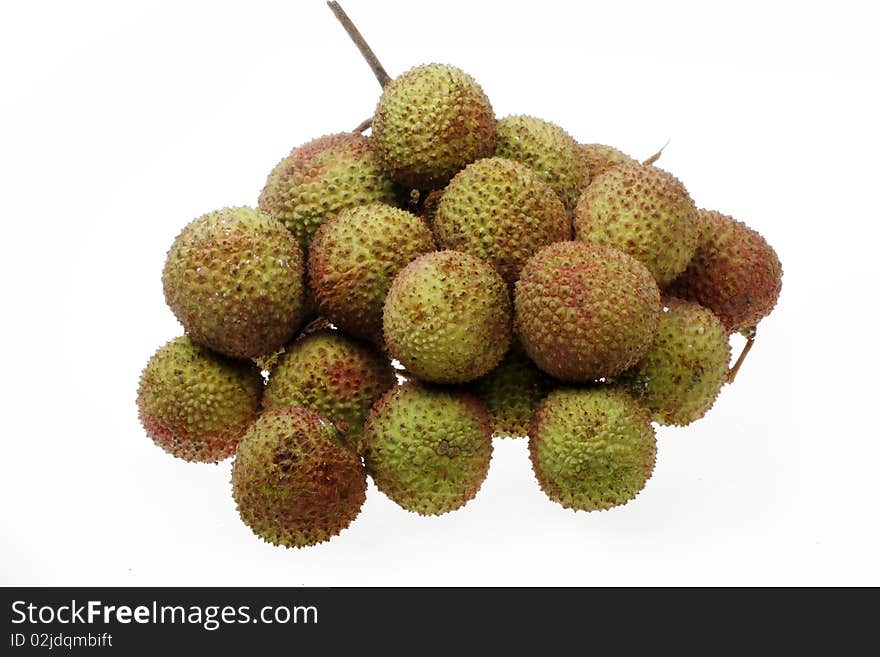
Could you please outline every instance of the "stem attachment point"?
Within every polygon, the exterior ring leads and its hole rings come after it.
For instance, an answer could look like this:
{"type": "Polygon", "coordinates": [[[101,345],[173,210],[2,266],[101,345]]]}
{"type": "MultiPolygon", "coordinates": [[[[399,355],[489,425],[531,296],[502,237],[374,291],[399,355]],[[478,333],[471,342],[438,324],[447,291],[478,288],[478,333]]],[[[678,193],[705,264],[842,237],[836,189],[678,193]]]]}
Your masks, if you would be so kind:
{"type": "Polygon", "coordinates": [[[654,154],[645,160],[644,160],[642,164],[647,166],[655,163],[661,156],[666,147],[670,144],[668,139],[665,144],[654,154]]]}
{"type": "Polygon", "coordinates": [[[756,327],[752,327],[741,331],[742,335],[746,338],[746,343],[736,362],[728,372],[727,379],[727,383],[730,384],[734,382],[736,376],[753,345],[756,337],[756,327]]]}

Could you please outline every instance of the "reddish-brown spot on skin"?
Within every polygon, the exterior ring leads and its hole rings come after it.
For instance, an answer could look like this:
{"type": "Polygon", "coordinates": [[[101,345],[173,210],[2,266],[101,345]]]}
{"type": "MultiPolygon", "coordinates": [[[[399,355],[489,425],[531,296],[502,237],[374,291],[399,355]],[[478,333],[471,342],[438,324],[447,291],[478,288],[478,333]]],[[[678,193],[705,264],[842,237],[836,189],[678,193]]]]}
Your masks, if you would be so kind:
{"type": "MultiPolygon", "coordinates": [[[[330,135],[325,135],[292,149],[288,157],[284,159],[272,173],[290,178],[296,175],[302,176],[304,181],[308,182],[316,179],[324,172],[320,166],[314,166],[314,161],[327,152],[343,147],[347,149],[353,156],[369,150],[369,137],[354,133],[339,133],[330,135]]],[[[260,206],[264,206],[269,199],[264,196],[269,193],[265,188],[260,197],[260,206]]]]}
{"type": "Polygon", "coordinates": [[[776,253],[761,235],[741,222],[715,211],[699,210],[698,215],[701,233],[698,249],[687,269],[667,289],[668,294],[697,302],[715,312],[731,332],[752,328],[773,310],[780,294],[782,283],[782,267],[776,253]]]}
{"type": "Polygon", "coordinates": [[[368,142],[366,138],[360,135],[344,133],[339,134],[325,135],[304,144],[292,150],[290,163],[293,168],[306,169],[311,163],[316,156],[331,149],[342,143],[348,143],[355,144],[362,143],[367,144],[368,142]]]}
{"type": "Polygon", "coordinates": [[[369,139],[361,134],[351,133],[339,133],[341,134],[326,135],[293,149],[284,169],[284,175],[288,177],[298,174],[302,176],[304,182],[310,182],[320,178],[324,173],[324,169],[320,166],[314,166],[313,162],[322,154],[340,147],[346,147],[353,157],[369,150],[369,139]]]}
{"type": "Polygon", "coordinates": [[[571,294],[563,298],[562,302],[572,310],[577,315],[579,323],[590,323],[596,320],[594,319],[592,307],[579,301],[588,297],[591,289],[590,281],[579,275],[577,268],[564,268],[561,272],[561,279],[566,280],[571,290],[571,294]]]}
{"type": "Polygon", "coordinates": [[[637,161],[618,150],[610,146],[599,144],[581,144],[582,155],[586,161],[591,180],[595,178],[611,167],[619,164],[632,163],[637,161]]]}
{"type": "Polygon", "coordinates": [[[237,445],[245,431],[246,427],[236,435],[215,436],[205,435],[195,439],[185,435],[176,434],[160,418],[151,415],[139,414],[140,420],[146,432],[155,443],[165,451],[172,455],[191,462],[219,462],[233,455],[237,445]]]}

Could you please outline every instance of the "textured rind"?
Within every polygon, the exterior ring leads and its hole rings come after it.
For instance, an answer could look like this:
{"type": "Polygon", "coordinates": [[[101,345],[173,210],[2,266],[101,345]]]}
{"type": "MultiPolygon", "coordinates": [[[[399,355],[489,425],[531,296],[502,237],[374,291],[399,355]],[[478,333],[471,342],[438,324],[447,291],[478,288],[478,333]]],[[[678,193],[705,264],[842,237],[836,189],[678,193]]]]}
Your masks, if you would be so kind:
{"type": "Polygon", "coordinates": [[[162,276],[164,293],[167,303],[192,339],[220,353],[237,358],[255,358],[273,353],[293,335],[303,319],[304,269],[302,250],[280,222],[259,210],[245,207],[235,207],[211,212],[192,221],[177,237],[168,253],[162,276]]]}
{"type": "Polygon", "coordinates": [[[269,543],[289,547],[302,547],[324,542],[341,532],[357,517],[365,500],[366,488],[366,474],[359,457],[341,444],[335,428],[312,410],[299,407],[286,406],[264,412],[248,430],[238,446],[232,472],[232,491],[242,520],[258,536],[269,543]]]}
{"type": "Polygon", "coordinates": [[[399,183],[413,189],[428,190],[442,187],[462,168],[471,162],[492,155],[496,143],[495,117],[489,100],[473,78],[456,67],[438,64],[430,64],[413,68],[390,82],[385,88],[377,106],[372,125],[373,147],[385,171],[399,183]]]}
{"type": "Polygon", "coordinates": [[[370,146],[370,138],[354,133],[340,133],[321,137],[295,148],[273,168],[259,197],[259,207],[283,222],[304,248],[308,246],[320,224],[344,209],[376,202],[396,204],[399,192],[393,182],[382,172],[370,146]]]}
{"type": "Polygon", "coordinates": [[[508,284],[513,285],[526,261],[539,249],[555,242],[572,238],[570,217],[557,195],[533,170],[522,164],[505,158],[493,157],[472,163],[454,177],[444,191],[433,220],[433,229],[438,242],[442,247],[471,253],[493,263],[508,284]]]}
{"type": "Polygon", "coordinates": [[[382,204],[373,204],[346,210],[326,222],[317,232],[309,253],[309,273],[310,283],[321,314],[350,335],[382,344],[382,308],[392,281],[399,271],[416,257],[435,250],[433,235],[424,220],[408,212],[382,204]]]}
{"type": "Polygon", "coordinates": [[[637,164],[636,160],[613,147],[602,144],[591,143],[591,144],[580,144],[582,154],[585,159],[591,179],[594,179],[603,173],[608,169],[619,164],[637,164]]]}
{"type": "Polygon", "coordinates": [[[700,245],[687,268],[668,288],[669,294],[696,301],[716,313],[731,332],[752,328],[773,310],[781,291],[783,271],[777,254],[761,235],[741,222],[715,211],[699,210],[700,245]]]}
{"type": "Polygon", "coordinates": [[[386,299],[383,314],[384,337],[388,351],[413,375],[426,381],[437,383],[462,383],[476,378],[488,372],[500,362],[509,345],[511,334],[510,302],[507,287],[498,273],[487,263],[472,255],[456,251],[446,250],[420,256],[400,272],[394,280],[386,299]]]}
{"type": "Polygon", "coordinates": [[[569,509],[587,511],[602,510],[625,504],[636,497],[651,477],[656,460],[656,443],[654,431],[644,410],[625,392],[606,387],[587,389],[561,389],[551,392],[538,408],[530,430],[529,451],[534,472],[541,488],[550,499],[569,509]]]}
{"type": "Polygon", "coordinates": [[[661,287],[667,285],[686,268],[696,250],[699,234],[695,207],[685,187],[672,175],[658,168],[635,163],[614,166],[594,178],[579,200],[574,212],[573,220],[576,238],[613,247],[632,255],[648,267],[661,287]]]}
{"type": "Polygon", "coordinates": [[[730,361],[730,349],[728,332],[719,318],[710,310],[696,303],[675,298],[666,298],[660,317],[657,332],[652,345],[639,363],[620,377],[620,382],[651,415],[653,420],[664,425],[686,425],[704,416],[714,403],[726,380],[730,361]]]}
{"type": "Polygon", "coordinates": [[[366,425],[364,458],[367,469],[378,489],[403,508],[422,515],[439,515],[459,508],[475,497],[487,475],[492,452],[490,419],[484,407],[476,397],[466,393],[410,381],[387,392],[372,409],[366,425]]]}
{"type": "Polygon", "coordinates": [[[498,134],[495,156],[508,158],[526,165],[533,170],[552,187],[569,212],[573,209],[581,193],[588,183],[590,175],[586,157],[580,145],[563,129],[557,125],[531,116],[516,115],[498,120],[496,128],[498,134]]]}
{"type": "Polygon", "coordinates": [[[577,241],[556,243],[542,250],[526,264],[515,290],[515,329],[527,354],[542,370],[563,381],[584,382],[616,375],[635,364],[649,348],[656,330],[660,309],[660,292],[648,269],[632,257],[609,247],[577,241]]]}
{"type": "Polygon", "coordinates": [[[345,437],[346,444],[358,451],[365,421],[372,404],[397,381],[394,372],[388,360],[370,346],[347,337],[339,331],[324,329],[309,334],[291,344],[272,370],[263,398],[263,407],[269,409],[290,405],[310,408],[334,424],[345,437]]]}
{"type": "Polygon", "coordinates": [[[148,435],[165,451],[187,461],[216,462],[231,456],[245,431],[259,413],[263,382],[259,371],[252,363],[226,358],[194,343],[185,335],[162,346],[150,359],[141,376],[137,396],[139,417],[148,435]]]}
{"type": "Polygon", "coordinates": [[[537,368],[525,353],[518,341],[514,340],[508,352],[499,365],[490,372],[472,383],[471,389],[484,404],[492,420],[494,437],[526,437],[535,411],[539,404],[555,385],[552,378],[537,368]]]}

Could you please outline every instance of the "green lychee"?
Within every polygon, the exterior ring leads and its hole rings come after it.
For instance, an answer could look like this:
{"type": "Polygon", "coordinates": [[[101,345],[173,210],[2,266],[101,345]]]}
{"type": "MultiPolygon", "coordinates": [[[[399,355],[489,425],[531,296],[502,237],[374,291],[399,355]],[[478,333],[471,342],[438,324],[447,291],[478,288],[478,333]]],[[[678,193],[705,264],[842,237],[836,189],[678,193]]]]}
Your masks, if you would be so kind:
{"type": "Polygon", "coordinates": [[[644,410],[627,393],[604,386],[585,389],[560,389],[550,393],[537,410],[529,435],[529,450],[534,472],[541,488],[549,498],[570,509],[587,511],[602,510],[625,504],[636,497],[652,474],[656,455],[656,442],[653,428],[644,410]]]}
{"type": "Polygon", "coordinates": [[[163,449],[173,455],[188,461],[215,462],[231,456],[245,431],[259,413],[263,382],[259,370],[249,362],[230,359],[210,351],[184,336],[165,344],[151,358],[141,376],[137,397],[139,417],[148,435],[163,449]]]}
{"type": "Polygon", "coordinates": [[[494,112],[484,92],[472,77],[454,66],[430,64],[411,69],[393,80],[385,87],[375,112],[372,127],[373,147],[385,171],[397,182],[412,189],[429,190],[444,186],[461,168],[478,159],[491,156],[495,147],[496,137],[494,112]]]}
{"type": "Polygon", "coordinates": [[[303,320],[304,266],[302,249],[280,222],[259,210],[245,207],[224,209],[206,214],[187,225],[176,239],[168,253],[162,277],[166,301],[193,340],[223,354],[238,358],[254,358],[271,354],[291,338],[303,320]]]}
{"type": "Polygon", "coordinates": [[[727,330],[719,318],[710,310],[696,303],[668,297],[660,316],[657,333],[652,344],[640,362],[620,377],[622,384],[659,424],[686,425],[700,418],[711,408],[726,380],[730,361],[730,348],[727,330]]]}
{"type": "Polygon", "coordinates": [[[473,382],[472,390],[484,404],[492,420],[494,437],[527,437],[530,424],[538,405],[554,386],[553,380],[538,368],[527,356],[518,341],[514,340],[508,352],[500,364],[487,374],[473,382]]]}
{"type": "Polygon", "coordinates": [[[346,444],[358,450],[364,423],[372,404],[397,381],[394,372],[388,360],[371,346],[354,340],[335,330],[323,329],[302,336],[292,343],[272,369],[263,400],[264,409],[290,405],[310,408],[334,424],[344,436],[346,444]]]}
{"type": "Polygon", "coordinates": [[[573,209],[581,193],[588,183],[590,175],[586,157],[580,145],[564,130],[556,124],[533,117],[519,115],[503,118],[497,122],[498,139],[494,156],[512,159],[529,167],[553,188],[569,212],[573,209]]]}
{"type": "Polygon", "coordinates": [[[504,158],[493,157],[481,160],[469,165],[455,176],[444,191],[434,216],[433,229],[440,246],[474,254],[494,264],[508,284],[513,285],[527,259],[542,247],[571,238],[571,224],[569,215],[553,189],[534,171],[523,164],[504,158]]]}
{"type": "Polygon", "coordinates": [[[384,337],[388,351],[413,375],[423,380],[438,383],[460,383],[474,379],[486,373],[499,363],[509,345],[511,333],[510,301],[505,283],[491,265],[470,254],[448,250],[426,254],[413,261],[396,276],[386,299],[383,314],[384,337]]]}
{"type": "Polygon", "coordinates": [[[490,420],[486,410],[476,397],[451,389],[427,386],[410,381],[391,390],[377,402],[370,414],[365,431],[365,464],[377,487],[403,508],[424,515],[438,515],[461,507],[475,496],[487,474],[492,451],[490,420]]]}
{"type": "Polygon", "coordinates": [[[686,268],[696,249],[699,230],[696,217],[696,209],[685,187],[669,173],[655,167],[635,163],[613,166],[594,178],[579,200],[574,213],[574,228],[577,239],[613,247],[631,255],[646,265],[661,287],[666,286],[686,268]]]}

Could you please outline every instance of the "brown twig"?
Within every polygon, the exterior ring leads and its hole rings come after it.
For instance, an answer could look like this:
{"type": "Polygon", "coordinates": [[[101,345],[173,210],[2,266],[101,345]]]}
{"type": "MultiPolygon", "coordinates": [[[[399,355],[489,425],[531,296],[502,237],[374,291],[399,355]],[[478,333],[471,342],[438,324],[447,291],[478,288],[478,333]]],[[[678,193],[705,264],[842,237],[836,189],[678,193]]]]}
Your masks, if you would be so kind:
{"type": "Polygon", "coordinates": [[[669,143],[669,139],[656,153],[652,155],[643,162],[644,165],[651,165],[655,163],[661,156],[663,152],[669,143]]]}
{"type": "Polygon", "coordinates": [[[358,133],[362,133],[372,126],[373,117],[370,117],[361,122],[352,132],[358,133]]]}
{"type": "Polygon", "coordinates": [[[746,343],[743,349],[733,367],[728,371],[727,382],[729,384],[733,383],[737,374],[746,358],[754,343],[756,336],[756,327],[752,327],[741,332],[746,337],[746,343]]]}
{"type": "Polygon", "coordinates": [[[327,4],[334,14],[371,68],[378,81],[383,88],[390,82],[391,78],[386,71],[362,35],[342,8],[337,1],[328,1],[327,4]]]}

